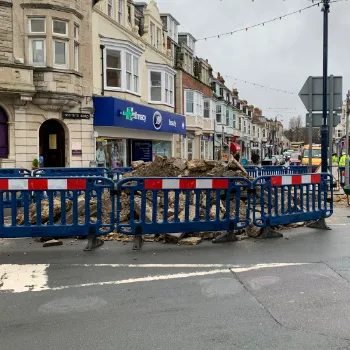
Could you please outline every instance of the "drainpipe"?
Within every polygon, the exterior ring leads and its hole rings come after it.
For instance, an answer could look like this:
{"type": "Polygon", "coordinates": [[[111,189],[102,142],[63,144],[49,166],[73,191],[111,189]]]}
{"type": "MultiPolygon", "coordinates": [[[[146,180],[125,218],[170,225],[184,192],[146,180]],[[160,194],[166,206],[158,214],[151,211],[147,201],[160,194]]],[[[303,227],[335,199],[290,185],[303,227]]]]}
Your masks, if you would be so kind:
{"type": "Polygon", "coordinates": [[[101,78],[102,82],[101,95],[104,96],[104,51],[105,47],[104,45],[100,45],[101,53],[101,68],[102,66],[101,78]]]}

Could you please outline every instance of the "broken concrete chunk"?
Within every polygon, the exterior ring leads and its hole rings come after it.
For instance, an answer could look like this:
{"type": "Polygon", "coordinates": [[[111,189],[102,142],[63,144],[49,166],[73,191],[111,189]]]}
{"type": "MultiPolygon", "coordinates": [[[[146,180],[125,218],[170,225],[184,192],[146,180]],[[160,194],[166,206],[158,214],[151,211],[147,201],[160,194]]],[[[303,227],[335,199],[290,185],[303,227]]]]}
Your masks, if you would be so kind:
{"type": "Polygon", "coordinates": [[[179,241],[178,243],[181,245],[195,245],[199,244],[202,240],[201,237],[187,237],[189,238],[184,238],[179,241]]]}
{"type": "Polygon", "coordinates": [[[63,241],[59,240],[51,239],[53,240],[50,240],[46,242],[43,243],[43,247],[47,247],[58,246],[63,245],[63,241]]]}

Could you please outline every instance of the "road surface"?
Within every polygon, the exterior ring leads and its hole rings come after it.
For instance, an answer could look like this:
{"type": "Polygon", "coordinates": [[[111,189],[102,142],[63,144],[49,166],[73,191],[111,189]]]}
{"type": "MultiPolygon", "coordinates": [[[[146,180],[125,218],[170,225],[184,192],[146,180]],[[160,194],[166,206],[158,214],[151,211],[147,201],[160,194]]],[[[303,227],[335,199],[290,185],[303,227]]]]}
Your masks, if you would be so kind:
{"type": "Polygon", "coordinates": [[[182,246],[147,243],[140,252],[131,251],[131,244],[109,242],[92,253],[83,252],[84,241],[65,241],[64,246],[47,248],[31,240],[5,240],[0,242],[0,330],[2,349],[50,350],[61,349],[121,349],[125,350],[164,349],[200,350],[225,349],[350,349],[350,221],[348,208],[336,210],[336,215],[328,221],[333,230],[326,231],[304,228],[283,231],[285,238],[274,240],[251,240],[219,245],[204,242],[197,246],[182,246]]]}

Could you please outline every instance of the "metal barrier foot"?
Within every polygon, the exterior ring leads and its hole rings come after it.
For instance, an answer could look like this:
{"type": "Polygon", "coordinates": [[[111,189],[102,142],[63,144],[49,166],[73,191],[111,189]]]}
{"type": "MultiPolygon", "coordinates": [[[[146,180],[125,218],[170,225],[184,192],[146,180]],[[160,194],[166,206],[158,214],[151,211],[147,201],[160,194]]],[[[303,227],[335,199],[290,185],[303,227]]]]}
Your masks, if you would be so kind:
{"type": "Polygon", "coordinates": [[[88,236],[88,242],[86,247],[85,247],[84,251],[92,251],[92,250],[97,248],[104,244],[104,241],[99,238],[98,239],[95,235],[93,235],[88,236]]]}
{"type": "Polygon", "coordinates": [[[279,232],[271,229],[271,227],[265,227],[261,229],[261,234],[257,237],[256,238],[266,239],[267,238],[277,238],[284,237],[282,236],[284,235],[279,232]]]}
{"type": "Polygon", "coordinates": [[[217,237],[212,239],[212,243],[219,243],[230,242],[237,241],[237,238],[233,230],[228,230],[227,232],[223,233],[217,237]]]}
{"type": "Polygon", "coordinates": [[[331,229],[326,223],[325,219],[323,218],[322,218],[318,220],[306,225],[307,227],[312,228],[327,230],[331,230],[331,229]]]}
{"type": "Polygon", "coordinates": [[[134,238],[132,250],[140,250],[143,244],[143,240],[141,235],[135,235],[134,238]]]}

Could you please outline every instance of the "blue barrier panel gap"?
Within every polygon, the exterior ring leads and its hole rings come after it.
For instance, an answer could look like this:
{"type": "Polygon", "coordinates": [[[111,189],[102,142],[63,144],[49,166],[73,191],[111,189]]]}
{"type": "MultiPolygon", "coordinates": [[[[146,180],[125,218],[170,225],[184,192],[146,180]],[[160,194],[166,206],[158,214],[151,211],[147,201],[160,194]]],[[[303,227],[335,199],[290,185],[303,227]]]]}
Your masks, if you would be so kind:
{"type": "Polygon", "coordinates": [[[271,230],[271,226],[285,225],[299,222],[317,220],[316,224],[310,224],[309,227],[328,229],[324,219],[331,216],[333,212],[333,177],[329,174],[305,174],[301,175],[287,175],[264,177],[258,178],[253,182],[256,192],[253,198],[253,222],[255,226],[262,228],[262,237],[268,238],[273,237],[281,237],[282,235],[277,232],[271,230]]]}
{"type": "Polygon", "coordinates": [[[97,237],[114,231],[115,201],[113,195],[109,196],[111,208],[108,220],[102,216],[102,197],[104,193],[113,190],[114,185],[112,180],[103,177],[63,178],[42,177],[44,178],[18,178],[0,179],[0,196],[5,191],[9,191],[12,197],[11,206],[11,216],[9,221],[5,219],[5,206],[0,200],[0,238],[47,237],[68,237],[77,236],[88,237],[88,242],[86,250],[90,250],[102,244],[97,237]],[[23,211],[19,211],[16,206],[16,194],[19,190],[23,196],[23,211]],[[67,191],[72,192],[72,196],[69,200],[66,195],[67,191]],[[43,191],[47,192],[47,197],[43,198],[43,191]],[[31,197],[34,196],[35,202],[31,204],[31,197]]]}
{"type": "MultiPolygon", "coordinates": [[[[10,177],[15,178],[19,178],[30,177],[31,175],[31,171],[27,169],[21,168],[10,168],[6,169],[0,169],[0,178],[8,178],[10,177]]],[[[6,209],[7,208],[11,208],[12,199],[11,197],[11,193],[7,191],[3,193],[2,198],[3,203],[6,209]]],[[[23,199],[21,194],[20,191],[17,195],[17,197],[16,202],[18,207],[22,207],[23,205],[23,199]]]]}
{"type": "MultiPolygon", "coordinates": [[[[130,217],[127,223],[120,223],[120,216],[122,208],[121,196],[118,196],[117,213],[117,232],[129,235],[134,235],[134,249],[140,249],[142,242],[142,234],[155,234],[178,233],[209,231],[222,231],[226,229],[225,240],[235,240],[234,230],[242,229],[248,226],[250,221],[250,214],[251,182],[245,178],[128,178],[120,181],[117,186],[119,194],[126,192],[130,199],[130,217]],[[240,206],[243,195],[245,195],[247,202],[246,210],[240,212],[240,206]]],[[[221,239],[213,242],[225,241],[221,239]]]]}
{"type": "Polygon", "coordinates": [[[124,174],[127,173],[132,172],[132,167],[118,167],[111,169],[111,171],[110,171],[112,179],[117,181],[121,180],[124,174]]]}

